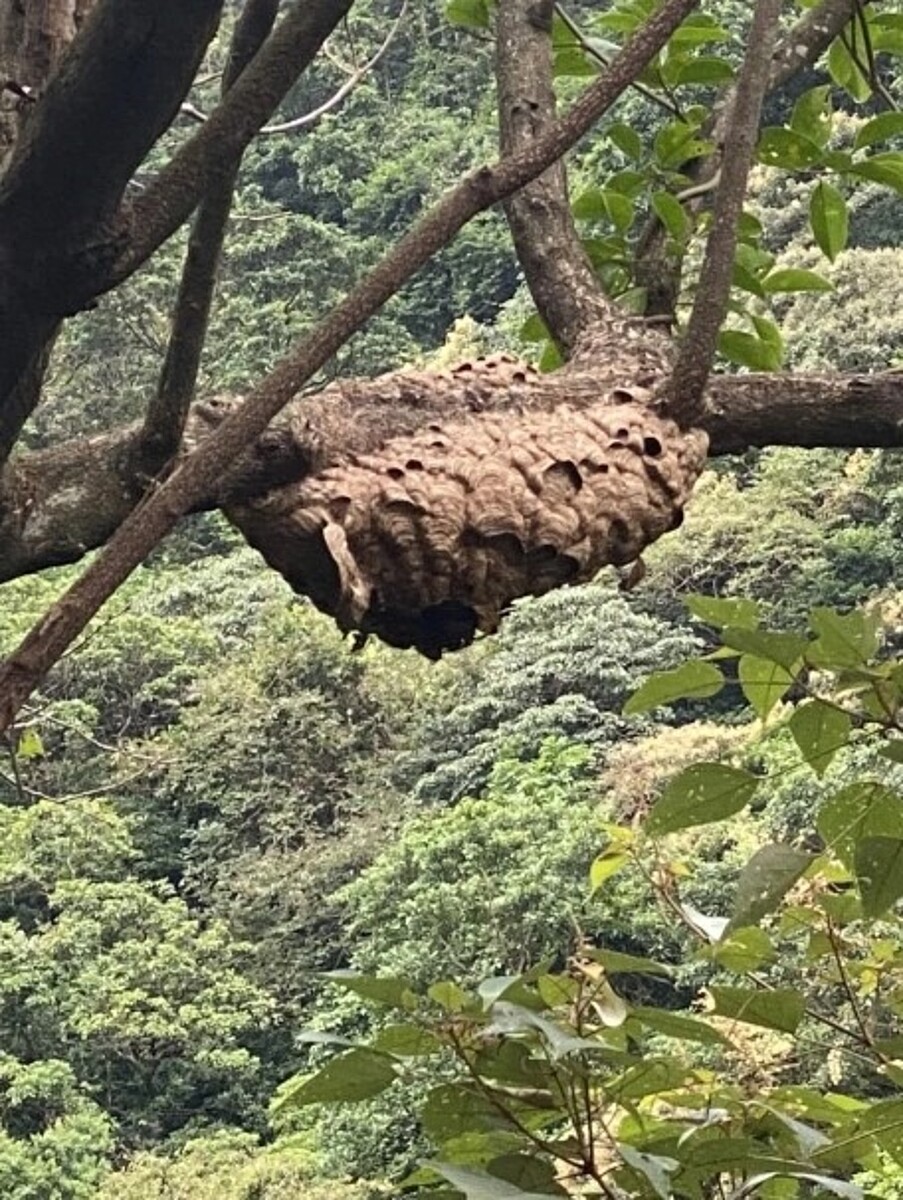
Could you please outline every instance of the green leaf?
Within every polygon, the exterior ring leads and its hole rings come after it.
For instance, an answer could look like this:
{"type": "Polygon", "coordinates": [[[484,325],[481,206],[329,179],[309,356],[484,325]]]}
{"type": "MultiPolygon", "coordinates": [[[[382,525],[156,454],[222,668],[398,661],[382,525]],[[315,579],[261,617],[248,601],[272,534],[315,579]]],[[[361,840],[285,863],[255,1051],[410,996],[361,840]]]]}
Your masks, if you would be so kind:
{"type": "Polygon", "coordinates": [[[816,699],[799,705],[791,716],[789,724],[791,733],[804,758],[811,768],[820,776],[824,774],[837,752],[848,744],[853,721],[848,713],[820,700],[816,699]]]}
{"type": "Polygon", "coordinates": [[[766,659],[747,654],[740,658],[738,673],[743,693],[760,718],[765,720],[793,682],[794,677],[792,673],[782,666],[766,659]]]}
{"type": "Polygon", "coordinates": [[[825,1190],[846,1200],[862,1200],[865,1194],[862,1188],[855,1184],[824,1175],[807,1169],[802,1163],[798,1170],[787,1167],[782,1170],[760,1172],[747,1177],[742,1186],[733,1194],[734,1200],[738,1200],[764,1190],[764,1185],[775,1179],[783,1178],[803,1180],[817,1185],[816,1195],[825,1190]]]}
{"type": "Polygon", "coordinates": [[[643,155],[643,147],[641,139],[633,127],[623,122],[618,122],[606,128],[605,132],[618,149],[628,157],[638,161],[643,155]]]}
{"type": "Polygon", "coordinates": [[[594,895],[605,882],[630,861],[630,855],[622,850],[610,848],[596,857],[590,868],[590,885],[591,895],[594,895]]]}
{"type": "Polygon", "coordinates": [[[652,193],[650,202],[654,212],[671,237],[679,242],[685,240],[691,229],[691,222],[681,203],[670,193],[663,190],[652,193]]]}
{"type": "Polygon", "coordinates": [[[829,608],[814,608],[810,614],[810,624],[817,637],[816,641],[809,646],[806,660],[813,665],[833,670],[863,666],[875,657],[879,643],[877,614],[856,610],[845,615],[829,608]]]}
{"type": "Polygon", "coordinates": [[[809,218],[814,237],[819,247],[832,263],[847,244],[849,221],[846,201],[839,189],[824,181],[818,181],[810,197],[809,218]]]}
{"type": "Polygon", "coordinates": [[[795,675],[809,644],[806,639],[797,635],[755,629],[739,628],[728,626],[722,630],[722,638],[725,645],[739,651],[777,664],[795,675]]]}
{"type": "Polygon", "coordinates": [[[673,121],[661,128],[654,139],[653,150],[659,166],[667,170],[677,169],[689,160],[709,154],[713,148],[713,142],[698,137],[698,125],[681,120],[673,121]]]}
{"type": "Polygon", "coordinates": [[[903,798],[879,782],[863,780],[847,786],[823,803],[817,815],[816,824],[818,832],[828,847],[850,871],[856,871],[856,846],[859,841],[868,838],[903,839],[903,798]]]}
{"type": "MultiPolygon", "coordinates": [[[[855,101],[864,102],[870,98],[872,91],[869,81],[857,63],[849,53],[841,37],[836,37],[832,43],[827,58],[828,71],[835,84],[846,91],[855,101]]],[[[855,24],[850,24],[845,31],[846,36],[852,37],[854,45],[858,44],[855,24]]]]}
{"type": "Polygon", "coordinates": [[[745,865],[740,875],[728,930],[755,925],[764,916],[773,911],[786,893],[796,882],[813,860],[814,856],[787,845],[775,843],[761,847],[745,865]]]}
{"type": "Polygon", "coordinates": [[[525,1191],[516,1185],[495,1177],[479,1169],[435,1160],[431,1160],[423,1164],[446,1179],[468,1200],[548,1200],[550,1194],[525,1191]]]}
{"type": "Polygon", "coordinates": [[[903,839],[880,837],[864,837],[857,842],[855,854],[855,870],[862,900],[863,915],[867,917],[878,917],[892,907],[903,895],[903,839]]]}
{"type": "Polygon", "coordinates": [[[623,710],[625,715],[633,715],[686,698],[697,699],[708,698],[718,693],[724,685],[724,677],[718,667],[709,662],[689,662],[671,670],[657,672],[647,678],[626,702],[623,710]]]}
{"type": "Polygon", "coordinates": [[[700,763],[687,768],[669,783],[660,799],[655,804],[646,823],[647,832],[659,834],[720,820],[738,813],[747,805],[758,787],[759,780],[748,772],[719,763],[700,763]]]}
{"type": "Polygon", "coordinates": [[[903,193],[903,154],[896,152],[887,152],[854,162],[852,172],[858,176],[887,186],[899,193],[903,193]]]}
{"type": "Polygon", "coordinates": [[[769,127],[762,131],[757,150],[759,161],[766,165],[779,167],[788,170],[797,170],[809,168],[819,163],[822,158],[822,148],[815,140],[795,130],[779,127],[769,127]]]}
{"type": "Polygon", "coordinates": [[[616,1147],[618,1152],[626,1165],[643,1176],[649,1183],[656,1194],[663,1200],[668,1200],[672,1193],[670,1175],[682,1165],[673,1158],[648,1154],[640,1151],[624,1143],[617,1143],[616,1147]]]}
{"type": "Polygon", "coordinates": [[[472,997],[466,992],[454,981],[440,981],[430,986],[427,991],[428,997],[446,1011],[454,1013],[462,1012],[474,1002],[472,997]]]}
{"type": "Polygon", "coordinates": [[[674,972],[670,966],[647,958],[616,951],[592,948],[587,948],[585,952],[586,956],[604,967],[607,973],[612,974],[627,973],[669,978],[673,976],[674,972]]]}
{"type": "Polygon", "coordinates": [[[417,997],[406,980],[401,978],[369,976],[345,969],[319,973],[319,977],[340,986],[364,999],[386,1006],[410,1009],[416,1006],[417,997]]]}
{"type": "Polygon", "coordinates": [[[728,970],[738,973],[744,973],[756,969],[772,960],[775,952],[771,940],[764,931],[756,927],[748,927],[735,929],[725,933],[720,940],[705,949],[705,957],[728,970]]]}
{"type": "Polygon", "coordinates": [[[825,147],[830,137],[832,122],[832,113],[830,99],[830,85],[822,85],[810,89],[801,95],[794,105],[790,123],[792,129],[821,147],[825,147]]]}
{"type": "Polygon", "coordinates": [[[379,1095],[396,1080],[396,1072],[391,1062],[386,1056],[361,1048],[356,1048],[333,1059],[313,1075],[292,1080],[280,1089],[273,1106],[275,1111],[280,1112],[308,1104],[359,1101],[379,1095]]]}
{"type": "Polygon", "coordinates": [[[896,111],[890,111],[879,114],[864,123],[857,133],[854,145],[855,150],[863,149],[874,144],[903,134],[903,113],[896,111]]]}
{"type": "Polygon", "coordinates": [[[881,756],[897,763],[903,763],[903,738],[897,738],[887,742],[880,748],[879,752],[881,756]]]}
{"type": "Polygon", "coordinates": [[[805,1012],[805,1002],[801,993],[793,988],[778,988],[768,991],[761,991],[757,989],[711,985],[708,989],[714,1003],[714,1012],[718,1015],[787,1033],[795,1032],[805,1012]]]}
{"type": "Polygon", "coordinates": [[[756,601],[740,598],[721,598],[709,597],[698,594],[693,594],[684,598],[684,602],[690,613],[705,623],[718,628],[730,626],[752,630],[756,628],[760,619],[760,606],[756,601]]]}
{"type": "Polygon", "coordinates": [[[523,340],[529,342],[537,342],[547,340],[550,336],[547,326],[538,313],[533,312],[523,324],[519,331],[519,337],[523,340]]]}
{"type": "Polygon", "coordinates": [[[732,80],[734,76],[733,70],[729,63],[722,59],[711,56],[698,56],[688,60],[680,65],[676,75],[675,84],[680,85],[698,84],[705,85],[714,85],[723,84],[732,80]]]}
{"type": "Polygon", "coordinates": [[[825,292],[834,290],[834,284],[818,273],[809,270],[790,268],[774,270],[762,281],[763,290],[768,294],[799,292],[825,292]]]}
{"type": "Polygon", "coordinates": [[[431,1089],[420,1112],[420,1120],[426,1135],[438,1144],[447,1143],[450,1139],[476,1133],[483,1133],[510,1129],[510,1125],[490,1102],[462,1084],[442,1084],[431,1089]]]}
{"type": "Polygon", "coordinates": [[[774,346],[754,335],[740,330],[728,329],[721,332],[718,339],[718,350],[726,358],[737,365],[744,366],[754,371],[775,371],[780,367],[782,357],[780,353],[776,354],[774,346]]]}
{"type": "Polygon", "coordinates": [[[448,0],[445,10],[446,19],[452,24],[463,27],[474,28],[487,28],[489,24],[489,8],[487,0],[448,0]]]}
{"type": "Polygon", "coordinates": [[[395,1024],[381,1028],[372,1040],[371,1045],[374,1050],[399,1057],[419,1057],[431,1055],[442,1048],[442,1043],[428,1030],[415,1025],[395,1024]]]}
{"type": "Polygon", "coordinates": [[[572,204],[572,210],[575,217],[584,220],[608,220],[622,233],[629,229],[634,217],[634,207],[631,199],[620,191],[601,188],[590,188],[580,194],[572,204]]]}
{"type": "Polygon", "coordinates": [[[41,737],[35,729],[28,728],[22,731],[17,743],[15,752],[17,757],[24,760],[31,760],[45,756],[45,750],[41,737]]]}
{"type": "Polygon", "coordinates": [[[491,1175],[523,1189],[537,1191],[546,1196],[566,1196],[566,1192],[556,1184],[556,1170],[554,1164],[529,1153],[507,1153],[496,1157],[487,1163],[486,1168],[491,1175]]]}
{"type": "Polygon", "coordinates": [[[731,1045],[730,1040],[711,1026],[701,1020],[668,1010],[640,1006],[632,1009],[628,1022],[628,1032],[636,1021],[655,1032],[683,1041],[687,1040],[703,1044],[731,1045]]]}

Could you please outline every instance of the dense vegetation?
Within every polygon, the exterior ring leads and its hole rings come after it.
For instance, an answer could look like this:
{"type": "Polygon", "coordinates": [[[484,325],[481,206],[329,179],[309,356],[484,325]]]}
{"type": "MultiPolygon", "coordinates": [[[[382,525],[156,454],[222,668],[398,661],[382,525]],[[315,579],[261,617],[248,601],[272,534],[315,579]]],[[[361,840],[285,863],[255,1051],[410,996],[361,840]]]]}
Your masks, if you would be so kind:
{"type": "MultiPolygon", "coordinates": [[[[649,554],[647,580],[626,596],[610,578],[518,605],[498,635],[434,665],[371,644],[357,654],[215,516],[193,517],[116,596],[31,702],[0,772],[0,1193],[11,1200],[356,1200],[404,1194],[501,1198],[565,1194],[560,1181],[601,1117],[581,1089],[598,1089],[622,1120],[600,1176],[617,1196],[717,1195],[729,1182],[779,1198],[847,1188],[854,1174],[889,1197],[902,1188],[900,1124],[900,892],[899,729],[903,494],[893,453],[771,450],[716,464],[703,479],[683,530],[649,554]],[[817,1171],[787,1166],[813,1157],[840,1131],[817,1171]],[[701,987],[709,986],[714,1018],[698,1017],[701,987]],[[762,845],[774,852],[751,876],[747,862],[762,845]],[[721,644],[727,656],[684,669],[721,644]],[[438,1155],[439,1172],[412,1173],[438,1155]]],[[[315,129],[260,140],[246,162],[205,370],[205,390],[239,390],[266,368],[438,190],[487,153],[494,137],[489,51],[478,30],[454,28],[438,4],[417,6],[379,67],[315,129]]],[[[754,356],[780,326],[789,364],[884,369],[900,355],[901,199],[873,180],[851,197],[849,247],[819,267],[806,215],[810,175],[760,166],[749,270],[821,269],[836,286],[790,289],[755,326],[759,349],[728,340],[723,349],[754,356]]],[[[529,310],[500,215],[477,221],[349,345],[331,369],[353,375],[497,348],[516,349],[529,310]]],[[[32,446],[135,416],[153,374],[178,273],[176,243],[63,338],[47,398],[28,428],[32,446]]],[[[599,181],[630,157],[608,143],[588,146],[576,169],[583,213],[606,271],[630,225],[599,181]]],[[[69,568],[19,580],[0,589],[0,654],[11,648],[69,577],[69,568]]],[[[804,81],[841,108],[831,136],[848,146],[868,118],[841,89],[835,72],[804,81]]],[[[287,115],[313,109],[332,89],[328,65],[305,75],[287,115]]],[[[390,6],[373,0],[346,36],[370,44],[390,6]]],[[[645,137],[656,107],[632,95],[616,116],[645,137]]],[[[780,123],[803,89],[797,82],[770,116],[780,123]]],[[[464,25],[479,5],[457,4],[464,25]]]]}

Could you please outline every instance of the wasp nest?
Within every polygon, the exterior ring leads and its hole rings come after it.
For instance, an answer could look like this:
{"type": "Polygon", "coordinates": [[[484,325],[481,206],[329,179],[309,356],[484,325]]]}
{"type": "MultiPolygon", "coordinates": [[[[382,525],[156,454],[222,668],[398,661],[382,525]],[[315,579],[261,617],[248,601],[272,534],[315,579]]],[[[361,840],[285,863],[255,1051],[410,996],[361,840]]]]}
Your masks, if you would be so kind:
{"type": "Polygon", "coordinates": [[[685,432],[644,405],[645,395],[619,389],[604,401],[579,410],[565,406],[529,414],[480,414],[459,423],[433,424],[418,433],[386,441],[376,452],[357,456],[296,483],[288,484],[229,514],[248,539],[297,591],[306,595],[346,632],[374,633],[396,647],[415,647],[429,658],[470,643],[478,630],[492,632],[513,599],[592,578],[602,566],[632,563],[647,545],[682,522],[682,511],[706,458],[707,438],[699,431],[685,432]]]}

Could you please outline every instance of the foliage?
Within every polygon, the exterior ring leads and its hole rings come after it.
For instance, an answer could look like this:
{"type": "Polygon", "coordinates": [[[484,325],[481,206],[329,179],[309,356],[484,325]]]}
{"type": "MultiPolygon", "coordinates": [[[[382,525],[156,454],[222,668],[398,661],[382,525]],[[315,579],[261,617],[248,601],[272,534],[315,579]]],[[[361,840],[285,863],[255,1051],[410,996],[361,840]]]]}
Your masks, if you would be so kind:
{"type": "Polygon", "coordinates": [[[545,737],[557,736],[584,741],[601,749],[644,729],[643,723],[625,720],[618,711],[628,692],[652,665],[675,661],[693,645],[689,635],[652,616],[641,615],[607,583],[550,593],[540,599],[516,606],[487,654],[470,653],[467,668],[439,711],[428,719],[418,736],[421,748],[400,764],[399,782],[410,787],[419,801],[447,803],[481,790],[500,754],[535,754],[545,737]]]}
{"type": "MultiPolygon", "coordinates": [[[[337,1038],[337,1054],[318,1070],[283,1084],[276,1102],[280,1111],[376,1096],[417,1069],[424,1056],[452,1055],[459,1072],[436,1079],[419,1114],[435,1156],[406,1181],[419,1195],[473,1198],[581,1194],[705,1197],[716,1185],[743,1196],[781,1180],[853,1199],[863,1194],[849,1176],[899,1162],[900,1086],[898,1020],[903,973],[897,901],[903,898],[903,823],[899,796],[881,779],[861,779],[825,797],[816,816],[819,848],[774,842],[759,846],[739,872],[727,913],[701,912],[686,900],[686,882],[698,868],[675,847],[671,834],[738,814],[769,782],[733,764],[693,763],[668,781],[641,832],[635,825],[612,826],[593,870],[594,886],[605,895],[623,873],[633,871],[649,882],[661,903],[698,941],[696,960],[707,965],[704,1012],[680,1013],[630,1000],[625,975],[672,975],[667,964],[582,941],[557,971],[548,961],[525,972],[489,975],[474,987],[413,974],[333,976],[344,987],[390,1014],[392,1032],[361,1043],[337,1038]]],[[[690,601],[693,614],[715,627],[722,654],[739,660],[737,682],[762,722],[763,738],[788,728],[804,766],[821,778],[857,730],[874,731],[884,757],[897,762],[903,683],[898,659],[882,656],[875,614],[814,609],[806,632],[780,632],[763,625],[756,605],[699,597],[690,601]]],[[[673,672],[659,672],[642,688],[642,707],[674,699],[673,672]]]]}

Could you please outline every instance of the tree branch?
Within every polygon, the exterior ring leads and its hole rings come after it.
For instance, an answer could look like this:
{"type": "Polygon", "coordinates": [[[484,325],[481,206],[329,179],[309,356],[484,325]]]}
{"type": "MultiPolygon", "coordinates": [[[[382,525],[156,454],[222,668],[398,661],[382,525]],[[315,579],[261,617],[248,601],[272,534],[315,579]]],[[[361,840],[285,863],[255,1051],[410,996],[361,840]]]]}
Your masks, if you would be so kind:
{"type": "MultiPolygon", "coordinates": [[[[232,162],[230,171],[214,183],[201,202],[190,237],[172,322],[172,330],[158,387],[148,406],[141,441],[143,468],[153,473],[178,449],[190,405],[194,397],[198,373],[208,328],[219,263],[241,159],[240,153],[232,162]]],[[[233,32],[227,65],[222,77],[221,94],[226,94],[247,66],[271,32],[278,10],[278,0],[247,0],[233,32]]]]}
{"type": "MultiPolygon", "coordinates": [[[[604,361],[580,370],[543,374],[492,369],[456,370],[438,373],[401,371],[375,379],[338,381],[314,396],[296,397],[232,469],[193,505],[195,511],[252,502],[256,496],[359,454],[371,453],[388,439],[413,433],[431,423],[466,419],[473,411],[547,411],[566,403],[578,409],[594,404],[611,383],[604,361]]],[[[141,498],[134,485],[133,464],[141,426],[130,426],[18,457],[10,464],[0,492],[0,582],[79,559],[108,540],[141,498]]],[[[710,379],[701,426],[709,434],[711,455],[738,454],[755,447],[784,445],[806,448],[900,448],[903,444],[903,373],[889,372],[875,375],[716,375],[710,379]]],[[[186,428],[186,446],[196,448],[240,401],[236,400],[195,404],[186,428]]]]}
{"type": "Polygon", "coordinates": [[[748,48],[738,80],[726,125],[720,180],[716,196],[712,222],[688,327],[664,400],[664,409],[687,429],[701,417],[704,390],[716,350],[719,331],[725,316],[730,295],[738,223],[745,199],[748,176],[757,143],[762,105],[769,77],[769,68],[783,0],[757,0],[748,41],[748,48]]]}
{"type": "MultiPolygon", "coordinates": [[[[566,357],[572,352],[582,331],[611,317],[612,310],[577,234],[569,205],[565,166],[559,159],[546,173],[506,201],[504,209],[517,255],[539,314],[566,357]]],[[[531,145],[555,119],[555,97],[552,82],[552,57],[551,34],[554,0],[502,0],[498,7],[496,69],[501,150],[504,156],[531,145]]]]}
{"type": "Polygon", "coordinates": [[[353,0],[297,0],[224,100],[122,216],[130,231],[130,238],[102,285],[106,289],[113,288],[132,273],[186,221],[209,187],[247,147],[318,52],[324,41],[350,8],[353,0]]]}
{"type": "Polygon", "coordinates": [[[86,21],[20,135],[0,184],[0,464],[5,460],[31,410],[32,390],[19,386],[25,374],[34,369],[60,318],[92,293],[86,281],[96,278],[105,251],[100,230],[114,213],[130,177],[158,136],[170,125],[190,84],[205,48],[216,27],[222,0],[100,0],[86,21]]]}
{"type": "MultiPolygon", "coordinates": [[[[157,491],[149,495],[128,518],[85,573],[33,629],[0,669],[0,731],[9,727],[28,694],[107,599],[187,510],[199,501],[298,390],[366,320],[477,213],[501,201],[549,167],[578,140],[630,84],[699,0],[667,0],[630,38],[608,72],[587,89],[566,116],[529,147],[492,167],[479,168],[439,200],[321,324],[314,329],[157,491]]],[[[234,96],[254,70],[252,66],[234,88],[234,96]]],[[[198,136],[212,129],[215,115],[198,136]]]]}

